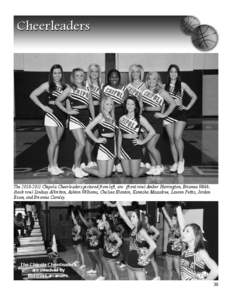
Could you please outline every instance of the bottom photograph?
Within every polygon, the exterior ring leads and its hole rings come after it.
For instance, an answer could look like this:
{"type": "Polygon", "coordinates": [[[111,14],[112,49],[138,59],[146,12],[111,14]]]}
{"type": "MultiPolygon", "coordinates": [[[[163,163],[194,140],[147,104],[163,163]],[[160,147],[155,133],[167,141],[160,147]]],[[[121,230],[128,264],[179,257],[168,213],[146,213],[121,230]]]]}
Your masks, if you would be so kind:
{"type": "Polygon", "coordinates": [[[120,201],[116,202],[110,201],[104,202],[92,201],[58,202],[14,202],[14,280],[218,280],[218,202],[214,201],[157,202],[153,201],[129,202],[120,201]]]}

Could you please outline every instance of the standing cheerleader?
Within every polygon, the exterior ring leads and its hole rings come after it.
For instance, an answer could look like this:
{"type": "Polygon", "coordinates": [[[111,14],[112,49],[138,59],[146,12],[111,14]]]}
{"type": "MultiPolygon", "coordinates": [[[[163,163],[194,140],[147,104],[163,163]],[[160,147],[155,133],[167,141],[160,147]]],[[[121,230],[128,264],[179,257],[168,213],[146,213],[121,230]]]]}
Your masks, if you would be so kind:
{"type": "Polygon", "coordinates": [[[167,82],[165,86],[165,90],[172,96],[176,103],[176,107],[174,111],[164,120],[164,124],[166,128],[169,138],[174,164],[170,168],[170,172],[176,172],[181,175],[184,171],[185,160],[183,156],[184,150],[184,145],[182,137],[184,129],[186,126],[187,120],[186,115],[186,111],[190,110],[196,101],[198,97],[196,95],[187,84],[181,81],[179,66],[171,64],[168,69],[168,75],[167,82]],[[190,103],[186,106],[183,105],[183,95],[185,91],[191,98],[190,103]]]}
{"type": "Polygon", "coordinates": [[[143,82],[144,74],[144,70],[142,66],[138,64],[132,64],[129,68],[129,83],[126,87],[128,92],[130,96],[132,96],[136,97],[139,102],[141,110],[142,113],[142,98],[141,98],[143,90],[146,89],[145,83],[143,82]]]}
{"type": "Polygon", "coordinates": [[[58,167],[57,160],[58,162],[59,147],[59,143],[64,131],[66,120],[66,114],[56,106],[56,99],[63,91],[66,87],[64,80],[63,70],[61,66],[57,64],[52,66],[50,70],[49,77],[48,81],[42,84],[37,88],[30,94],[30,99],[40,108],[45,112],[45,116],[44,123],[45,127],[49,140],[49,144],[47,150],[49,166],[48,167],[48,172],[52,175],[58,175],[64,173],[64,171],[58,167]],[[39,96],[44,92],[48,92],[48,99],[46,105],[45,105],[39,100],[39,96]]]}
{"type": "Polygon", "coordinates": [[[126,114],[121,117],[119,121],[118,152],[120,155],[124,172],[127,176],[137,177],[141,176],[146,173],[147,169],[140,167],[140,163],[143,155],[142,150],[142,145],[144,145],[155,135],[155,131],[152,127],[144,117],[140,115],[140,108],[138,100],[133,96],[129,96],[126,100],[124,104],[126,114]],[[142,126],[147,132],[147,136],[143,140],[139,138],[142,126]]]}
{"type": "Polygon", "coordinates": [[[76,145],[74,153],[74,164],[72,168],[75,177],[80,178],[88,175],[80,167],[82,155],[85,147],[85,141],[86,139],[84,131],[89,122],[90,113],[92,118],[94,118],[94,110],[91,96],[89,91],[85,85],[85,74],[83,70],[78,68],[72,70],[71,77],[72,87],[67,87],[61,95],[57,98],[56,103],[58,107],[69,115],[70,115],[69,124],[69,128],[72,132],[73,135],[76,142],[76,145]],[[67,97],[66,103],[66,109],[62,103],[67,97]]]}
{"type": "Polygon", "coordinates": [[[205,248],[205,244],[203,234],[200,226],[194,223],[185,225],[184,217],[182,211],[181,206],[178,206],[176,210],[177,210],[177,216],[180,227],[181,233],[181,238],[184,245],[181,256],[180,268],[181,272],[181,280],[215,280],[218,276],[218,267],[216,263],[209,255],[205,248]]]}
{"type": "Polygon", "coordinates": [[[100,110],[100,114],[87,126],[86,131],[87,135],[96,143],[99,145],[97,155],[97,168],[84,168],[85,172],[101,178],[110,177],[112,173],[114,162],[115,156],[116,158],[115,151],[115,133],[116,129],[115,124],[113,110],[114,107],[112,98],[104,96],[101,101],[100,110]],[[93,132],[94,128],[98,128],[99,135],[98,139],[93,132]]]}
{"type": "MultiPolygon", "coordinates": [[[[87,79],[86,85],[90,91],[92,98],[94,109],[95,118],[99,113],[100,111],[100,96],[102,87],[101,74],[101,70],[99,65],[97,64],[90,64],[88,68],[87,79]]],[[[90,141],[87,137],[86,146],[86,154],[88,162],[87,168],[88,167],[93,167],[96,165],[92,158],[92,152],[94,147],[93,142],[94,141],[90,141]]],[[[98,130],[95,128],[93,132],[96,137],[98,136],[98,130]]]]}
{"type": "Polygon", "coordinates": [[[71,215],[72,219],[74,225],[72,229],[72,233],[73,247],[77,256],[77,262],[79,262],[79,258],[80,256],[81,264],[80,269],[85,269],[85,262],[84,257],[83,250],[82,246],[83,240],[81,233],[81,227],[78,223],[74,215],[73,211],[71,211],[71,215]]]}
{"type": "Polygon", "coordinates": [[[126,213],[120,202],[117,202],[117,206],[119,213],[121,217],[130,229],[131,230],[129,246],[127,260],[127,265],[129,280],[146,280],[145,270],[145,266],[150,263],[150,257],[155,250],[156,246],[155,242],[151,239],[146,231],[143,227],[143,223],[140,220],[139,213],[137,210],[133,210],[129,219],[126,213]]]}
{"type": "Polygon", "coordinates": [[[104,275],[103,274],[103,267],[99,254],[100,240],[101,234],[97,227],[95,220],[91,218],[87,221],[83,216],[79,210],[79,216],[83,223],[87,228],[86,233],[86,238],[88,254],[90,259],[92,263],[91,269],[86,272],[87,274],[92,275],[98,274],[100,278],[98,279],[103,279],[104,275]]]}
{"type": "Polygon", "coordinates": [[[148,121],[152,126],[156,133],[148,142],[146,146],[149,152],[152,167],[150,169],[146,174],[149,175],[160,175],[164,170],[161,159],[160,153],[156,146],[162,132],[163,128],[163,118],[167,117],[173,110],[175,106],[175,103],[171,96],[164,90],[159,73],[155,72],[149,72],[146,77],[146,89],[142,93],[143,110],[143,115],[148,121]],[[169,105],[165,112],[164,112],[164,101],[169,105]]]}
{"type": "MultiPolygon", "coordinates": [[[[108,74],[107,77],[107,82],[102,91],[102,95],[104,95],[108,97],[111,97],[114,102],[114,114],[117,126],[120,118],[123,114],[123,104],[128,94],[126,90],[126,87],[121,84],[121,75],[119,71],[115,69],[111,69],[108,74]]],[[[120,162],[118,158],[117,157],[115,164],[115,169],[118,173],[122,173],[122,167],[120,162]]]]}
{"type": "Polygon", "coordinates": [[[106,262],[108,277],[111,281],[114,277],[115,280],[119,280],[118,272],[117,271],[116,266],[116,262],[119,257],[120,253],[120,248],[122,244],[122,241],[117,232],[112,220],[106,220],[105,218],[104,223],[104,230],[105,228],[104,235],[104,241],[103,256],[106,262]]]}
{"type": "Polygon", "coordinates": [[[167,264],[168,276],[168,280],[172,280],[173,278],[173,265],[178,276],[178,279],[180,279],[180,259],[182,248],[181,238],[180,229],[176,215],[173,215],[171,219],[165,207],[162,207],[162,211],[165,218],[169,226],[168,240],[167,249],[166,260],[167,264]]]}
{"type": "MultiPolygon", "coordinates": [[[[144,218],[144,222],[146,230],[148,234],[152,239],[156,244],[158,238],[160,234],[159,230],[154,226],[149,223],[149,220],[147,215],[145,215],[144,218]]],[[[155,259],[156,251],[154,251],[154,255],[152,256],[151,257],[151,262],[155,275],[155,280],[160,280],[159,274],[159,270],[158,265],[155,259]]]]}

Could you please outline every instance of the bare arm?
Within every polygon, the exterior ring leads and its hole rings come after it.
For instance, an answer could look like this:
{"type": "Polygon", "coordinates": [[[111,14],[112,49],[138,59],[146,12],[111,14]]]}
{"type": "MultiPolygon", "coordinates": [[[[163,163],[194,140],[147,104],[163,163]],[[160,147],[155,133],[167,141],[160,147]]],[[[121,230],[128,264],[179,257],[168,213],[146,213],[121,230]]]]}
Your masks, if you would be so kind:
{"type": "Polygon", "coordinates": [[[195,103],[197,99],[197,95],[194,92],[186,83],[182,82],[182,84],[181,84],[183,89],[191,98],[190,102],[189,103],[186,107],[182,106],[182,108],[186,110],[190,110],[195,103]]]}
{"type": "Polygon", "coordinates": [[[77,225],[78,223],[74,215],[73,211],[71,211],[71,215],[74,225],[77,225]]]}
{"type": "Polygon", "coordinates": [[[154,233],[154,238],[157,239],[160,234],[159,230],[154,226],[152,226],[154,225],[150,226],[151,231],[154,233]]]}
{"type": "Polygon", "coordinates": [[[213,280],[217,278],[218,276],[218,267],[216,263],[209,255],[206,250],[201,250],[200,249],[199,254],[201,258],[209,269],[210,271],[206,279],[209,280],[213,280]]]}
{"type": "Polygon", "coordinates": [[[162,207],[162,211],[165,218],[170,227],[174,226],[173,225],[170,217],[166,209],[164,208],[166,207],[162,207]]]}
{"type": "Polygon", "coordinates": [[[93,133],[92,131],[95,126],[102,121],[103,117],[101,113],[93,120],[93,121],[89,123],[90,124],[86,127],[85,131],[88,136],[96,143],[102,143],[106,142],[106,139],[101,137],[97,138],[93,133]]]}
{"type": "Polygon", "coordinates": [[[89,227],[87,220],[84,218],[80,211],[78,213],[81,220],[86,227],[89,227]]]}
{"type": "Polygon", "coordinates": [[[117,146],[118,154],[120,157],[120,151],[122,143],[122,134],[120,129],[119,130],[118,137],[117,146]]]}
{"type": "Polygon", "coordinates": [[[55,102],[55,103],[59,108],[61,110],[67,114],[77,114],[78,112],[78,110],[72,110],[70,104],[69,100],[68,102],[67,100],[66,103],[69,103],[69,107],[67,104],[67,109],[63,104],[64,100],[68,97],[70,96],[71,88],[68,86],[62,93],[62,94],[58,96],[55,102]]]}
{"type": "Polygon", "coordinates": [[[114,233],[114,237],[117,242],[116,247],[117,250],[122,244],[122,241],[120,237],[119,238],[118,234],[114,233]]]}
{"type": "Polygon", "coordinates": [[[95,118],[95,114],[93,102],[92,95],[90,91],[89,94],[89,108],[90,114],[93,120],[95,118]]]}
{"type": "Polygon", "coordinates": [[[179,224],[181,235],[182,235],[185,225],[185,222],[181,206],[178,206],[176,209],[178,222],[179,224]]]}
{"type": "Polygon", "coordinates": [[[147,143],[155,134],[155,132],[153,128],[147,120],[142,116],[140,116],[140,121],[141,125],[145,128],[148,133],[146,137],[142,140],[136,139],[135,142],[136,140],[135,144],[139,145],[143,145],[147,143]]]}
{"type": "Polygon", "coordinates": [[[119,213],[119,214],[121,217],[131,230],[135,228],[134,227],[127,215],[124,209],[119,201],[117,201],[117,206],[119,213]]]}
{"type": "Polygon", "coordinates": [[[167,109],[163,114],[164,118],[165,118],[171,114],[171,113],[174,109],[176,105],[175,101],[174,100],[169,94],[167,91],[163,90],[159,92],[161,93],[160,94],[169,105],[167,109]]]}
{"type": "Polygon", "coordinates": [[[41,102],[38,97],[43,93],[49,89],[49,85],[48,82],[46,82],[42,84],[37,88],[31,92],[30,96],[29,96],[32,101],[40,108],[45,112],[52,113],[53,111],[50,107],[43,104],[41,102]]]}

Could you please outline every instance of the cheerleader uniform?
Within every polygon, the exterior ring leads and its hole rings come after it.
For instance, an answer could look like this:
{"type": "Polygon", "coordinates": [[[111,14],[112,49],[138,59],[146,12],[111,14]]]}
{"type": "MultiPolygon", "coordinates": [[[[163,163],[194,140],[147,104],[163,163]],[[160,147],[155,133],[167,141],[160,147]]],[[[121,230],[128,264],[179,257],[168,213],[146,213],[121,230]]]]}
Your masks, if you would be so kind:
{"type": "Polygon", "coordinates": [[[100,101],[101,87],[95,85],[89,84],[88,87],[89,91],[90,90],[92,97],[94,108],[95,113],[95,117],[99,114],[100,110],[100,101]]]}
{"type": "MultiPolygon", "coordinates": [[[[122,137],[122,143],[121,147],[120,152],[121,159],[142,159],[143,154],[142,151],[142,146],[140,145],[134,145],[133,143],[134,137],[133,139],[129,139],[125,138],[122,137]]],[[[140,127],[135,119],[130,119],[127,115],[123,115],[120,119],[119,124],[119,128],[121,131],[122,135],[127,134],[133,134],[139,136],[139,134],[141,130],[141,125],[140,127]]]]}
{"type": "Polygon", "coordinates": [[[46,113],[45,115],[44,122],[44,126],[53,127],[65,127],[66,123],[66,119],[67,119],[66,115],[63,111],[59,109],[55,103],[57,97],[61,95],[66,86],[62,87],[56,87],[56,89],[50,92],[48,92],[48,99],[47,106],[49,106],[53,111],[53,113],[46,113]]]}
{"type": "Polygon", "coordinates": [[[168,92],[175,102],[176,104],[176,106],[170,115],[166,118],[164,120],[163,124],[166,125],[174,123],[178,121],[182,121],[187,122],[186,111],[182,110],[179,109],[179,106],[182,105],[183,99],[183,90],[182,88],[181,93],[177,94],[174,93],[174,88],[176,87],[172,84],[170,84],[170,88],[168,92]]]}
{"type": "Polygon", "coordinates": [[[79,88],[73,89],[72,87],[71,92],[69,98],[70,104],[73,110],[75,108],[79,110],[79,113],[76,115],[71,115],[69,121],[69,129],[72,130],[82,128],[84,129],[88,125],[90,116],[88,107],[89,103],[89,91],[81,88],[79,88]],[[83,108],[77,108],[80,106],[86,106],[83,108]]]}
{"type": "Polygon", "coordinates": [[[120,249],[118,248],[116,248],[116,246],[118,242],[114,239],[108,234],[105,231],[104,236],[104,241],[103,256],[108,260],[114,260],[118,259],[118,258],[120,254],[120,249]]]}
{"type": "Polygon", "coordinates": [[[96,232],[94,232],[93,228],[88,228],[86,232],[86,236],[87,248],[89,251],[94,250],[98,250],[100,245],[99,238],[99,237],[96,232]]]}
{"type": "Polygon", "coordinates": [[[171,228],[169,232],[168,238],[167,251],[167,255],[174,256],[180,256],[182,251],[182,243],[180,239],[180,236],[181,238],[180,232],[178,228],[171,228]]]}
{"type": "Polygon", "coordinates": [[[157,118],[154,116],[156,112],[161,112],[164,101],[163,97],[160,96],[159,93],[155,93],[147,89],[142,92],[143,109],[144,107],[143,115],[148,121],[152,126],[157,134],[162,134],[163,126],[163,121],[161,118],[157,118]],[[146,108],[156,108],[156,110],[154,111],[146,111],[146,108]]]}
{"type": "Polygon", "coordinates": [[[133,96],[137,98],[138,101],[139,99],[139,98],[144,90],[146,89],[146,86],[144,82],[138,82],[137,86],[136,86],[131,83],[129,83],[126,87],[126,88],[128,92],[129,96],[133,96]]]}
{"type": "Polygon", "coordinates": [[[107,137],[103,134],[114,133],[115,135],[116,127],[114,123],[113,124],[105,120],[104,119],[101,123],[97,124],[96,128],[98,129],[99,135],[101,137],[106,139],[106,143],[102,144],[99,144],[98,149],[97,156],[97,160],[111,160],[115,158],[116,156],[115,141],[115,137],[107,137]]]}
{"type": "Polygon", "coordinates": [[[82,242],[81,229],[79,225],[77,225],[73,227],[72,232],[72,236],[73,246],[76,246],[81,244],[82,242]],[[78,226],[78,229],[75,227],[78,226]]]}
{"type": "Polygon", "coordinates": [[[149,258],[145,260],[142,257],[148,253],[149,246],[147,242],[146,241],[142,241],[138,238],[138,234],[133,230],[132,229],[130,237],[128,253],[127,257],[127,261],[126,263],[129,268],[135,271],[138,270],[142,270],[150,263],[150,259],[149,258]]]}
{"type": "Polygon", "coordinates": [[[126,97],[126,88],[127,87],[123,86],[120,88],[115,88],[109,85],[106,85],[103,89],[103,94],[106,96],[111,97],[114,102],[115,112],[115,117],[116,123],[117,125],[120,118],[123,114],[123,104],[126,97]]]}
{"type": "Polygon", "coordinates": [[[202,280],[206,279],[208,275],[207,268],[204,262],[201,258],[198,252],[195,253],[187,249],[182,252],[181,257],[180,265],[181,277],[182,280],[202,280]]]}

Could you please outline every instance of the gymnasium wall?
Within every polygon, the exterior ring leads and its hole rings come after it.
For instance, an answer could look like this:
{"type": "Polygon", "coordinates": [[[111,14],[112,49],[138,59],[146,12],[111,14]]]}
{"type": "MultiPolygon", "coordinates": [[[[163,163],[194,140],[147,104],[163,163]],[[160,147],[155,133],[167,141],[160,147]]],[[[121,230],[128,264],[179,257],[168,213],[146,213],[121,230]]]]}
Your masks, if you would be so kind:
{"type": "MultiPolygon", "coordinates": [[[[146,72],[151,71],[159,71],[164,82],[166,79],[166,71],[170,63],[174,63],[179,65],[182,72],[182,79],[195,91],[198,96],[198,100],[189,113],[189,117],[197,118],[204,116],[218,116],[218,77],[217,73],[218,65],[218,55],[216,54],[152,54],[115,54],[115,65],[121,73],[122,77],[122,83],[128,84],[128,68],[130,64],[137,63],[142,64],[146,72]]],[[[85,71],[90,63],[97,63],[101,66],[103,82],[105,78],[105,72],[106,66],[109,62],[105,62],[105,54],[56,54],[29,54],[16,53],[14,57],[15,105],[15,119],[43,119],[43,112],[38,108],[34,104],[29,98],[30,92],[48,79],[48,72],[51,66],[58,63],[62,65],[66,81],[69,82],[70,72],[74,67],[82,67],[85,71]]],[[[46,101],[46,95],[41,95],[41,102],[46,101]]],[[[186,94],[184,100],[186,105],[189,99],[186,94]]]]}

